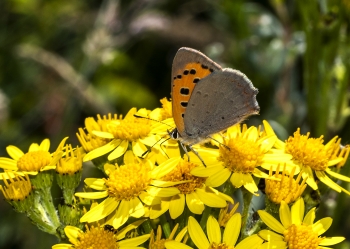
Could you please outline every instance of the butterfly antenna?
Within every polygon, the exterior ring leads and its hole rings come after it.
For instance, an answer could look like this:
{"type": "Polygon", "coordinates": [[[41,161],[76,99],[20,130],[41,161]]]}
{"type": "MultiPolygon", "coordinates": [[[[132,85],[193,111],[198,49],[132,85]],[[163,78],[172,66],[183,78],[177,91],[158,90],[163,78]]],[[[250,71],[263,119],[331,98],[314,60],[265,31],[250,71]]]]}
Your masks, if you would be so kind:
{"type": "Polygon", "coordinates": [[[136,114],[134,114],[134,117],[138,118],[142,118],[157,122],[168,126],[172,128],[174,127],[170,125],[165,123],[166,122],[164,122],[154,119],[148,117],[140,116],[136,114]]]}
{"type": "Polygon", "coordinates": [[[231,148],[217,140],[212,137],[209,136],[207,137],[213,140],[221,145],[227,149],[230,150],[230,149],[231,148]]]}

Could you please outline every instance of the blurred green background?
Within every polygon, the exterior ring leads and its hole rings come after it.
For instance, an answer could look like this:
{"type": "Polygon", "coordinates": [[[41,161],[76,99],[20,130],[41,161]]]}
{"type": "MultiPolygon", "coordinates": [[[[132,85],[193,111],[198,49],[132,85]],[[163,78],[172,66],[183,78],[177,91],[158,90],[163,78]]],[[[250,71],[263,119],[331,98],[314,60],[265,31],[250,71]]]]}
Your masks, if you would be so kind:
{"type": "MultiPolygon", "coordinates": [[[[257,98],[261,108],[260,116],[251,117],[247,123],[260,124],[263,119],[269,120],[281,139],[285,139],[299,127],[304,134],[309,130],[314,138],[324,134],[326,142],[335,135],[342,137],[342,144],[348,144],[350,139],[349,101],[350,44],[349,40],[350,0],[264,0],[260,1],[232,0],[207,1],[203,0],[108,0],[104,1],[90,0],[1,0],[0,8],[0,156],[8,156],[5,149],[10,144],[15,145],[26,152],[30,144],[50,137],[54,149],[63,137],[69,136],[71,144],[78,145],[75,132],[84,125],[84,118],[98,114],[116,113],[125,114],[132,107],[144,107],[152,109],[160,106],[159,99],[170,96],[170,79],[172,60],[177,50],[184,45],[200,50],[223,66],[238,69],[245,73],[259,90],[257,98]]],[[[1,196],[0,205],[0,248],[49,248],[57,242],[56,238],[40,231],[23,215],[15,213],[1,196]]],[[[327,236],[347,236],[350,242],[350,216],[347,211],[350,207],[350,197],[331,191],[323,197],[318,219],[328,215],[335,219],[327,236]]],[[[350,176],[349,164],[340,173],[350,176]]],[[[348,243],[344,242],[338,248],[349,248],[348,243]]]]}

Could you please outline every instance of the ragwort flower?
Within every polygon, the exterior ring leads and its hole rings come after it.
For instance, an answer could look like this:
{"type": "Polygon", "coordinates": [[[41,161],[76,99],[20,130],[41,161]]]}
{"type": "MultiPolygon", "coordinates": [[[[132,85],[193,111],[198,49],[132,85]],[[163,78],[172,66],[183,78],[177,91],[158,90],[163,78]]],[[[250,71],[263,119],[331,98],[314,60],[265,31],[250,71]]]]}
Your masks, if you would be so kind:
{"type": "Polygon", "coordinates": [[[64,249],[73,248],[77,249],[98,248],[118,249],[139,248],[144,248],[138,246],[140,245],[148,240],[150,236],[149,234],[139,236],[133,238],[125,239],[126,233],[133,229],[137,228],[143,221],[137,221],[129,225],[123,229],[119,231],[112,229],[106,229],[106,227],[100,226],[91,226],[85,225],[86,230],[85,232],[78,228],[74,226],[66,226],[64,229],[65,233],[72,244],[57,244],[52,247],[52,249],[64,249]]]}
{"type": "Polygon", "coordinates": [[[306,183],[314,190],[318,189],[314,175],[322,182],[331,188],[338,192],[342,191],[350,195],[350,192],[341,187],[328,177],[327,174],[340,180],[350,182],[350,178],[342,175],[331,170],[330,168],[338,165],[342,166],[348,158],[350,147],[344,147],[342,150],[340,144],[341,139],[336,136],[326,144],[323,144],[323,135],[319,138],[309,138],[310,133],[309,132],[305,135],[300,135],[300,128],[293,134],[295,135],[289,137],[285,143],[279,140],[276,143],[276,147],[285,151],[285,153],[292,155],[294,164],[302,173],[302,177],[306,179],[306,183]]]}
{"type": "MultiPolygon", "coordinates": [[[[11,158],[0,157],[0,168],[11,171],[14,171],[21,175],[27,174],[32,175],[36,175],[40,172],[48,170],[55,169],[58,161],[62,156],[63,154],[62,150],[65,142],[69,137],[65,137],[61,142],[55,152],[51,154],[49,151],[50,147],[50,139],[44,139],[39,146],[36,142],[31,144],[27,153],[25,153],[17,147],[12,145],[6,147],[6,149],[11,158]]],[[[0,173],[0,179],[6,178],[14,176],[13,174],[4,173],[0,173]]]]}
{"type": "Polygon", "coordinates": [[[193,214],[201,214],[204,210],[205,206],[220,208],[227,206],[227,201],[233,203],[233,199],[210,186],[205,184],[206,178],[204,177],[198,177],[191,174],[191,170],[199,166],[198,164],[190,162],[187,160],[181,159],[178,156],[178,160],[170,159],[165,162],[171,165],[174,169],[163,177],[161,180],[175,182],[185,182],[175,186],[180,192],[172,197],[162,198],[162,204],[151,206],[150,215],[150,219],[155,219],[168,210],[172,219],[175,219],[182,214],[186,205],[193,214]]]}
{"type": "MultiPolygon", "coordinates": [[[[288,167],[288,162],[291,158],[291,156],[272,149],[277,138],[268,122],[264,121],[264,125],[265,131],[260,131],[260,128],[252,127],[248,129],[246,125],[241,126],[240,124],[230,127],[225,135],[219,142],[223,144],[219,149],[212,149],[196,148],[196,150],[206,161],[207,167],[202,166],[194,169],[191,173],[197,176],[207,177],[206,184],[213,187],[217,187],[223,184],[229,179],[232,184],[236,189],[242,186],[255,195],[258,189],[252,176],[263,178],[268,178],[269,176],[257,168],[260,166],[264,168],[271,167],[277,168],[278,164],[282,162],[286,162],[288,167]]],[[[219,138],[217,135],[215,138],[219,138]]]]}
{"type": "Polygon", "coordinates": [[[144,204],[151,206],[160,203],[160,197],[170,197],[179,193],[178,189],[172,186],[181,183],[165,181],[160,180],[166,173],[172,170],[172,164],[162,164],[156,167],[148,160],[141,160],[132,156],[128,156],[133,153],[129,151],[124,158],[125,165],[106,165],[105,170],[109,178],[97,179],[99,178],[85,178],[85,182],[90,188],[101,191],[97,192],[75,193],[76,196],[89,199],[99,199],[107,197],[104,201],[91,209],[81,218],[80,222],[92,222],[100,220],[107,217],[107,223],[117,228],[124,224],[130,216],[137,218],[142,217],[145,213],[144,204]]]}
{"type": "Polygon", "coordinates": [[[266,241],[260,248],[262,249],[269,248],[283,249],[287,248],[292,249],[301,249],[308,248],[312,249],[329,248],[327,246],[333,245],[339,243],[345,239],[344,237],[333,237],[329,238],[323,237],[319,237],[331,227],[332,220],[330,217],[324,218],[315,223],[314,224],[315,214],[315,208],[313,208],[304,216],[305,208],[303,199],[299,198],[293,205],[290,211],[287,204],[282,200],[279,212],[281,222],[277,221],[274,217],[265,211],[261,210],[258,211],[260,217],[263,221],[272,230],[262,230],[257,234],[266,241]]]}
{"type": "Polygon", "coordinates": [[[100,125],[97,130],[92,130],[91,134],[92,134],[103,139],[111,140],[108,143],[91,151],[84,156],[84,161],[88,161],[109,153],[108,160],[110,161],[120,157],[127,151],[130,145],[135,155],[142,157],[147,150],[146,145],[150,147],[157,143],[162,138],[152,129],[159,126],[158,122],[146,118],[134,117],[135,114],[142,117],[147,117],[151,116],[151,113],[145,109],[136,110],[136,108],[132,108],[124,118],[116,118],[109,120],[100,119],[96,122],[100,125]]]}
{"type": "MultiPolygon", "coordinates": [[[[254,249],[258,248],[264,241],[257,235],[253,235],[243,240],[237,244],[237,240],[239,236],[241,227],[241,216],[238,212],[231,217],[226,226],[224,230],[222,235],[220,227],[218,222],[213,216],[209,216],[207,223],[207,237],[201,227],[196,220],[196,219],[190,216],[188,222],[188,231],[193,242],[198,249],[219,248],[224,248],[245,249],[247,248],[254,249]]],[[[170,241],[165,243],[165,247],[168,249],[190,249],[191,247],[176,241],[170,241]]]]}

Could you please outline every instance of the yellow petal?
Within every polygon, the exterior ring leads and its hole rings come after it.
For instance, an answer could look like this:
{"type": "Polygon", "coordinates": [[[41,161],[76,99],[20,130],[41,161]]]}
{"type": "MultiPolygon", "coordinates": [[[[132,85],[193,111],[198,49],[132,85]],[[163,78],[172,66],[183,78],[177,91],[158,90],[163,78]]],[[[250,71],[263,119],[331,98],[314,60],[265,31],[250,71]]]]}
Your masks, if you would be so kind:
{"type": "Polygon", "coordinates": [[[118,228],[123,225],[127,221],[129,217],[129,213],[130,209],[129,201],[121,200],[120,203],[119,207],[118,207],[116,212],[113,218],[113,226],[116,228],[118,228]]]}
{"type": "Polygon", "coordinates": [[[17,166],[17,162],[14,160],[9,158],[1,157],[0,158],[0,167],[4,169],[10,170],[14,170],[14,171],[18,169],[17,166]]]}
{"type": "Polygon", "coordinates": [[[334,172],[328,168],[327,168],[326,172],[330,175],[338,179],[343,181],[350,182],[350,178],[335,172],[334,172]]]}
{"type": "Polygon", "coordinates": [[[179,189],[175,187],[161,188],[150,186],[148,188],[147,186],[147,191],[150,195],[160,197],[170,197],[180,193],[179,189]]]}
{"type": "Polygon", "coordinates": [[[83,160],[84,162],[89,161],[96,158],[106,154],[118,147],[121,142],[121,140],[117,139],[115,139],[110,142],[98,148],[91,151],[84,156],[83,160]]]}
{"type": "Polygon", "coordinates": [[[142,157],[143,153],[147,151],[147,147],[142,143],[138,140],[136,142],[132,142],[132,149],[135,155],[139,157],[142,157]]]}
{"type": "Polygon", "coordinates": [[[61,249],[74,248],[72,244],[57,244],[53,246],[52,245],[52,249],[61,249]]]}
{"type": "Polygon", "coordinates": [[[245,188],[250,192],[256,196],[259,196],[258,191],[257,185],[256,184],[254,180],[250,174],[243,174],[244,178],[243,177],[244,183],[244,188],[245,188]]]}
{"type": "Polygon", "coordinates": [[[170,172],[177,166],[181,159],[180,157],[173,157],[175,158],[170,158],[170,159],[165,161],[165,162],[160,164],[158,167],[153,170],[152,171],[152,178],[154,179],[158,179],[164,176],[170,172]]]}
{"type": "Polygon", "coordinates": [[[226,225],[223,236],[223,242],[224,242],[232,247],[236,244],[240,232],[241,226],[241,215],[238,213],[236,213],[230,218],[226,225]]]}
{"type": "Polygon", "coordinates": [[[332,223],[332,218],[328,217],[324,218],[323,218],[316,222],[313,226],[313,231],[315,231],[319,236],[321,235],[328,230],[332,223]]]}
{"type": "Polygon", "coordinates": [[[74,226],[69,226],[69,225],[64,228],[64,231],[68,238],[71,243],[75,245],[79,242],[78,238],[80,234],[84,233],[83,232],[82,230],[74,226]]]}
{"type": "MultiPolygon", "coordinates": [[[[213,243],[220,244],[221,242],[221,234],[220,227],[218,222],[214,217],[210,215],[208,218],[207,223],[207,234],[209,241],[209,243],[213,243]]],[[[226,244],[228,244],[226,240],[224,240],[226,244]]]]}
{"type": "Polygon", "coordinates": [[[146,219],[142,219],[138,220],[134,222],[133,222],[125,227],[119,231],[118,230],[117,236],[117,240],[121,240],[121,239],[125,238],[126,234],[130,231],[138,228],[146,219]]]}
{"type": "Polygon", "coordinates": [[[313,190],[317,190],[318,188],[317,183],[316,183],[314,178],[313,173],[310,167],[303,167],[303,169],[301,170],[303,170],[301,174],[302,174],[302,178],[305,179],[305,178],[307,179],[306,182],[313,190]]]}
{"type": "Polygon", "coordinates": [[[105,200],[82,216],[80,220],[80,222],[92,222],[100,220],[106,217],[116,209],[119,203],[119,201],[117,201],[113,198],[106,198],[105,200]]]}
{"type": "Polygon", "coordinates": [[[105,181],[103,179],[97,178],[86,178],[84,181],[85,184],[89,187],[96,190],[101,190],[101,191],[106,189],[105,181]]]}
{"type": "Polygon", "coordinates": [[[236,244],[235,249],[247,249],[247,248],[251,249],[255,249],[259,248],[260,249],[259,245],[263,244],[264,240],[260,238],[257,234],[255,234],[246,238],[237,245],[236,244]]]}
{"type": "Polygon", "coordinates": [[[261,219],[267,226],[273,230],[278,233],[283,234],[283,233],[285,229],[282,224],[278,221],[271,215],[265,211],[263,210],[258,210],[258,213],[261,219]]]}
{"type": "Polygon", "coordinates": [[[172,219],[176,219],[177,218],[183,213],[185,205],[185,198],[184,194],[179,194],[172,197],[169,206],[169,212],[172,219]]]}
{"type": "Polygon", "coordinates": [[[197,214],[202,214],[202,213],[204,209],[204,205],[202,201],[201,201],[199,197],[196,193],[197,192],[193,192],[191,193],[186,195],[186,202],[189,209],[192,213],[197,214]]]}
{"type": "Polygon", "coordinates": [[[300,198],[292,205],[291,212],[291,219],[292,223],[296,225],[300,225],[302,222],[304,215],[305,209],[304,200],[301,198],[300,198]]]}
{"type": "Polygon", "coordinates": [[[155,196],[151,195],[148,193],[144,191],[140,193],[138,197],[142,200],[141,201],[147,205],[151,206],[154,205],[160,204],[161,201],[160,198],[155,196]]]}
{"type": "Polygon", "coordinates": [[[324,246],[328,246],[332,245],[337,244],[345,240],[345,238],[343,237],[327,237],[329,238],[324,238],[319,244],[319,245],[324,246]]]}
{"type": "Polygon", "coordinates": [[[196,189],[195,191],[198,196],[203,203],[207,206],[212,207],[216,207],[221,208],[226,206],[226,200],[223,199],[219,196],[213,193],[208,192],[202,189],[196,189]]]}
{"type": "Polygon", "coordinates": [[[135,156],[131,150],[129,150],[125,152],[124,157],[124,163],[125,165],[130,164],[136,163],[135,162],[135,156]]]}
{"type": "Polygon", "coordinates": [[[7,146],[6,149],[7,153],[11,156],[10,157],[17,161],[21,157],[25,154],[18,148],[16,146],[10,145],[11,146],[7,146]]]}
{"type": "Polygon", "coordinates": [[[210,244],[202,229],[196,220],[191,215],[188,220],[188,231],[192,240],[197,247],[199,249],[208,249],[210,244]]]}
{"type": "Polygon", "coordinates": [[[234,172],[231,177],[230,180],[232,184],[235,188],[239,188],[245,184],[245,174],[242,173],[234,172]]]}
{"type": "Polygon", "coordinates": [[[93,129],[92,134],[101,138],[110,139],[114,139],[114,138],[113,134],[112,134],[108,132],[98,131],[94,130],[93,129]]]}
{"type": "Polygon", "coordinates": [[[166,211],[170,209],[170,205],[171,201],[169,200],[163,200],[167,198],[162,198],[162,199],[161,203],[156,205],[152,205],[150,208],[150,213],[149,217],[152,219],[156,219],[157,218],[161,215],[165,213],[166,211]]]}
{"type": "Polygon", "coordinates": [[[270,230],[262,230],[258,232],[258,235],[263,239],[266,241],[284,241],[284,236],[278,234],[270,230]]]}
{"type": "Polygon", "coordinates": [[[318,179],[325,184],[334,190],[338,192],[341,192],[342,188],[341,190],[340,186],[333,181],[322,171],[315,171],[315,173],[318,179]]]}
{"type": "Polygon", "coordinates": [[[316,208],[315,207],[311,209],[304,218],[303,223],[304,224],[308,225],[312,225],[315,219],[315,212],[316,208]]]}
{"type": "Polygon", "coordinates": [[[196,167],[192,169],[190,173],[193,175],[200,177],[208,177],[213,175],[224,169],[224,167],[221,162],[214,165],[206,166],[208,167],[200,166],[196,167]]]}
{"type": "MultiPolygon", "coordinates": [[[[50,140],[46,138],[47,139],[44,139],[41,143],[39,147],[40,147],[40,150],[47,151],[49,151],[50,147],[50,140]]],[[[67,138],[68,140],[68,137],[67,138]]]]}
{"type": "Polygon", "coordinates": [[[187,245],[177,241],[166,241],[164,245],[166,249],[193,249],[192,247],[188,246],[187,245]]]}
{"type": "Polygon", "coordinates": [[[113,150],[114,151],[109,154],[107,159],[110,161],[111,161],[122,156],[126,151],[128,148],[129,142],[126,140],[124,140],[113,150]]]}
{"type": "Polygon", "coordinates": [[[36,143],[32,143],[29,148],[28,151],[29,152],[36,151],[40,150],[40,146],[36,143]]]}
{"type": "Polygon", "coordinates": [[[227,181],[227,180],[230,176],[231,175],[231,171],[229,169],[225,168],[224,169],[208,177],[205,183],[208,186],[212,187],[216,187],[220,186],[227,181]]]}
{"type": "Polygon", "coordinates": [[[281,222],[284,227],[287,228],[292,224],[290,208],[288,206],[284,201],[282,201],[280,206],[279,213],[281,222]]]}
{"type": "Polygon", "coordinates": [[[129,212],[130,216],[137,218],[138,218],[142,217],[145,213],[144,207],[140,200],[137,197],[132,199],[129,202],[129,212]]]}
{"type": "Polygon", "coordinates": [[[106,190],[107,191],[97,192],[83,192],[75,193],[75,196],[88,199],[100,199],[108,196],[108,191],[106,190]]]}
{"type": "Polygon", "coordinates": [[[119,247],[119,248],[123,249],[124,248],[139,248],[141,247],[137,247],[142,244],[148,240],[150,236],[150,234],[145,234],[140,236],[128,239],[123,239],[125,240],[118,241],[119,247]]]}

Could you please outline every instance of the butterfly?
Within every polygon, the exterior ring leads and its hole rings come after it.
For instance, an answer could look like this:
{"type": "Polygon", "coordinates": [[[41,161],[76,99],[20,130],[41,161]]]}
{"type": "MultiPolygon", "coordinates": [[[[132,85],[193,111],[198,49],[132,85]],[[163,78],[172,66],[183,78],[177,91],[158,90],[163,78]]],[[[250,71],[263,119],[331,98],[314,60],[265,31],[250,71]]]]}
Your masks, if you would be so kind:
{"type": "Polygon", "coordinates": [[[258,91],[247,77],[240,71],[229,68],[223,68],[219,65],[202,53],[190,48],[184,47],[179,49],[174,58],[172,68],[171,92],[172,98],[172,112],[176,128],[169,133],[172,139],[178,139],[186,152],[184,145],[186,145],[199,156],[192,148],[193,145],[210,140],[212,135],[222,131],[233,125],[241,122],[249,116],[259,113],[260,108],[256,98],[258,91]]]}

